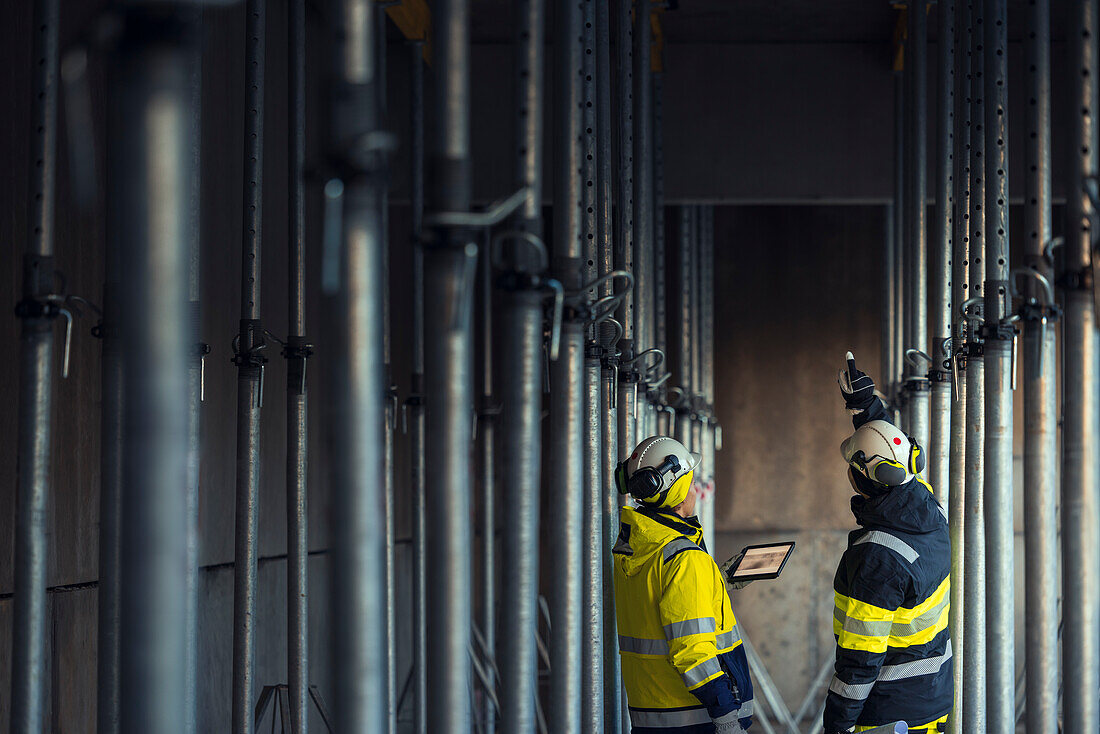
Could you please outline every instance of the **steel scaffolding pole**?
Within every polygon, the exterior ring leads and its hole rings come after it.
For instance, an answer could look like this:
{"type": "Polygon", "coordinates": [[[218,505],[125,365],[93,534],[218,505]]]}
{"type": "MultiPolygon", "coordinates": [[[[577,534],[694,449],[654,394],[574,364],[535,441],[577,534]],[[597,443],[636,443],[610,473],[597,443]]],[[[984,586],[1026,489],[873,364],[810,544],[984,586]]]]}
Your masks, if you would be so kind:
{"type": "Polygon", "coordinates": [[[713,554],[715,550],[714,535],[714,522],[716,462],[714,406],[714,219],[715,209],[713,205],[703,205],[701,209],[701,234],[697,284],[700,292],[699,339],[701,344],[700,361],[700,381],[699,390],[702,395],[702,425],[700,450],[703,456],[703,472],[702,483],[706,491],[700,514],[704,535],[708,550],[713,554]]]}
{"type": "Polygon", "coordinates": [[[963,662],[966,648],[964,623],[965,585],[966,463],[966,421],[967,387],[966,352],[967,324],[960,307],[968,298],[971,195],[970,100],[970,9],[968,0],[956,0],[954,7],[955,21],[953,31],[954,57],[954,140],[953,167],[954,189],[953,203],[950,298],[951,305],[951,367],[954,392],[950,418],[950,439],[948,513],[952,560],[952,577],[949,621],[954,653],[954,706],[948,721],[948,729],[951,734],[962,734],[963,702],[963,662]]]}
{"type": "MultiPolygon", "coordinates": [[[[602,485],[601,509],[602,529],[600,557],[604,582],[602,588],[603,628],[602,645],[603,667],[603,730],[605,734],[619,734],[622,728],[621,706],[615,704],[622,700],[621,666],[618,649],[617,625],[614,599],[612,557],[608,550],[614,543],[619,529],[619,495],[612,479],[620,454],[617,413],[616,409],[619,365],[618,354],[622,323],[609,321],[600,327],[599,338],[604,353],[600,410],[603,420],[601,473],[602,485]]],[[[597,2],[595,19],[596,94],[597,228],[598,276],[608,276],[615,268],[613,218],[610,29],[610,2],[597,2]]],[[[606,297],[613,295],[612,281],[608,280],[599,296],[606,297]]]]}
{"type": "Polygon", "coordinates": [[[240,330],[234,344],[235,362],[238,368],[235,521],[232,728],[234,734],[250,734],[254,728],[254,692],[258,533],[258,496],[260,477],[260,419],[262,400],[265,338],[260,316],[262,226],[266,0],[248,0],[246,5],[245,74],[246,105],[245,128],[244,235],[243,239],[240,330]]]}
{"type": "Polygon", "coordinates": [[[950,486],[949,471],[951,404],[951,384],[945,361],[948,357],[943,348],[951,333],[951,269],[952,223],[954,199],[953,185],[955,65],[954,34],[954,8],[956,0],[941,0],[938,7],[938,38],[943,39],[937,45],[939,53],[938,77],[936,187],[936,208],[935,236],[930,245],[930,257],[928,315],[931,340],[925,348],[932,361],[928,374],[931,383],[929,443],[927,447],[928,476],[937,498],[944,507],[948,507],[950,486]]]}
{"type": "Polygon", "coordinates": [[[679,342],[677,351],[676,378],[681,394],[680,400],[676,406],[676,439],[692,450],[691,441],[691,399],[693,392],[692,378],[693,370],[692,365],[693,351],[692,294],[693,288],[692,279],[695,232],[697,219],[694,205],[681,205],[679,211],[678,246],[676,255],[678,282],[676,311],[678,318],[678,330],[679,342]]]}
{"type": "MultiPolygon", "coordinates": [[[[907,173],[908,218],[906,224],[908,231],[906,273],[908,287],[906,291],[908,328],[905,349],[926,349],[928,342],[927,286],[928,282],[927,225],[927,18],[922,1],[918,3],[911,1],[908,16],[908,36],[911,62],[910,67],[909,110],[912,129],[910,149],[911,166],[907,173]]],[[[906,411],[909,432],[920,446],[928,448],[930,436],[930,385],[925,373],[916,367],[914,360],[906,359],[905,371],[906,411]]]]}
{"type": "Polygon", "coordinates": [[[1015,675],[1013,473],[1013,356],[1016,328],[1008,319],[1013,304],[1009,293],[1008,148],[1007,0],[985,0],[985,74],[986,189],[985,328],[983,332],[985,346],[986,386],[984,507],[985,513],[987,560],[985,577],[987,592],[987,731],[1008,734],[1015,731],[1015,675]]]}
{"type": "MultiPolygon", "coordinates": [[[[382,288],[383,394],[384,403],[383,432],[385,569],[386,730],[386,734],[397,734],[397,619],[396,536],[395,436],[397,424],[397,408],[396,387],[392,382],[391,357],[391,295],[389,217],[389,172],[383,159],[383,169],[378,181],[380,232],[382,256],[382,288]]],[[[388,103],[387,80],[387,3],[375,3],[374,10],[377,16],[374,27],[373,51],[376,58],[376,84],[374,88],[378,102],[378,125],[381,130],[387,130],[388,103]]]]}
{"type": "Polygon", "coordinates": [[[500,330],[501,354],[508,355],[510,368],[503,371],[499,385],[502,475],[509,478],[501,487],[502,503],[509,515],[502,528],[502,547],[523,550],[501,554],[501,595],[509,601],[509,614],[502,614],[499,652],[501,716],[500,731],[535,731],[538,675],[537,645],[539,577],[539,539],[543,341],[542,296],[538,279],[546,265],[546,249],[542,241],[542,206],[545,0],[525,0],[517,5],[513,70],[516,95],[515,179],[529,194],[513,220],[513,230],[538,242],[536,266],[523,269],[517,266],[525,261],[517,255],[512,271],[498,281],[503,292],[500,330]]]}
{"type": "MultiPolygon", "coordinates": [[[[663,115],[663,72],[653,72],[652,77],[652,104],[653,114],[652,129],[653,151],[653,188],[654,208],[653,213],[654,229],[653,236],[654,250],[653,295],[654,301],[653,316],[654,320],[653,345],[664,354],[668,354],[667,327],[667,257],[664,194],[663,115]]],[[[667,372],[667,364],[662,369],[667,372]]]]}
{"type": "Polygon", "coordinates": [[[899,215],[892,200],[884,206],[885,229],[884,233],[883,268],[882,274],[885,287],[882,315],[882,321],[880,325],[880,360],[883,379],[882,392],[893,402],[891,387],[894,383],[894,363],[897,350],[897,342],[895,326],[897,307],[898,309],[895,278],[897,267],[896,258],[895,221],[899,215]]]}
{"type": "Polygon", "coordinates": [[[902,277],[905,234],[906,205],[904,192],[905,186],[905,113],[906,107],[905,92],[905,75],[899,64],[904,61],[896,61],[894,72],[894,187],[892,231],[888,261],[891,267],[888,278],[891,309],[888,315],[891,320],[890,329],[887,393],[892,404],[896,406],[900,395],[904,314],[905,310],[903,281],[902,277]]]}
{"type": "MultiPolygon", "coordinates": [[[[632,2],[628,0],[616,0],[616,60],[617,134],[616,209],[615,268],[633,272],[635,268],[634,239],[634,156],[632,2]]],[[[617,414],[620,455],[624,458],[632,451],[638,442],[636,433],[637,423],[638,372],[629,362],[639,344],[635,331],[635,295],[637,288],[636,282],[622,300],[616,316],[624,331],[620,344],[623,368],[619,372],[617,414]]]]}
{"type": "MultiPolygon", "coordinates": [[[[654,207],[653,184],[653,94],[651,64],[652,37],[649,5],[639,4],[635,7],[632,41],[634,145],[633,171],[634,185],[634,253],[636,352],[654,347],[654,296],[653,279],[655,262],[653,248],[654,207]]],[[[637,429],[637,437],[641,440],[655,431],[655,412],[648,400],[647,363],[639,365],[642,372],[638,409],[640,424],[637,429]]]]}
{"type": "Polygon", "coordinates": [[[424,275],[422,243],[424,200],[424,77],[423,40],[410,43],[410,195],[411,237],[413,253],[413,363],[410,394],[406,401],[409,424],[410,485],[412,490],[413,582],[412,590],[413,618],[413,658],[412,665],[414,708],[413,721],[415,734],[424,734],[426,725],[427,691],[426,544],[426,470],[424,449],[426,434],[423,394],[424,350],[424,275]]]}
{"type": "Polygon", "coordinates": [[[292,127],[288,136],[290,170],[288,220],[290,239],[288,251],[288,335],[283,354],[287,361],[287,504],[288,696],[290,700],[291,727],[295,734],[306,734],[308,725],[309,658],[308,653],[308,525],[307,502],[308,450],[308,406],[306,386],[306,364],[313,351],[305,336],[305,207],[304,184],[305,171],[306,67],[306,23],[305,0],[292,0],[289,6],[289,87],[292,127]]]}
{"type": "Polygon", "coordinates": [[[47,520],[50,486],[53,332],[56,305],[46,302],[54,288],[53,252],[58,102],[58,66],[59,0],[37,0],[34,11],[35,89],[31,190],[35,195],[29,236],[23,255],[23,296],[16,313],[21,320],[19,420],[14,562],[14,589],[11,678],[11,731],[19,734],[38,734],[46,723],[45,704],[47,597],[47,520]]]}
{"type": "MultiPolygon", "coordinates": [[[[551,625],[550,648],[549,731],[554,734],[579,731],[581,726],[583,559],[583,516],[585,477],[584,463],[585,410],[584,327],[578,307],[588,299],[581,287],[583,267],[581,158],[583,53],[581,44],[574,41],[554,44],[555,89],[554,164],[555,171],[553,271],[570,296],[569,310],[561,329],[560,355],[550,368],[550,436],[547,484],[556,495],[548,505],[547,529],[556,555],[547,589],[551,625]]],[[[559,39],[582,39],[582,5],[565,1],[555,5],[555,37],[559,39]]]]}
{"type": "MultiPolygon", "coordinates": [[[[603,462],[602,362],[604,350],[598,339],[598,325],[593,323],[588,326],[584,357],[585,406],[583,440],[584,492],[583,500],[582,563],[584,569],[581,610],[581,726],[583,731],[601,733],[603,729],[604,701],[603,601],[605,544],[602,514],[605,489],[603,462]]],[[[583,279],[587,285],[596,281],[602,260],[598,240],[600,227],[597,212],[599,151],[597,142],[596,65],[596,6],[600,0],[582,0],[583,25],[580,41],[582,56],[581,95],[581,145],[579,170],[582,178],[581,205],[583,279]]],[[[603,296],[603,289],[588,288],[585,297],[590,304],[603,296]]]]}
{"type": "Polygon", "coordinates": [[[426,323],[425,348],[426,441],[428,504],[433,510],[428,517],[428,552],[427,617],[440,627],[429,638],[428,690],[433,692],[434,705],[428,707],[428,731],[455,733],[469,731],[471,714],[469,696],[470,676],[469,653],[472,619],[470,537],[470,442],[473,389],[471,369],[473,285],[477,248],[463,228],[449,225],[437,218],[470,211],[471,195],[469,0],[442,0],[435,7],[433,42],[436,74],[435,103],[438,118],[429,152],[430,208],[438,223],[425,251],[425,315],[432,314],[426,323]]]}
{"type": "MultiPolygon", "coordinates": [[[[1057,734],[1059,682],[1058,629],[1058,546],[1057,497],[1058,477],[1056,339],[1053,294],[1038,281],[1028,284],[1023,356],[1024,390],[1024,471],[1025,587],[1026,731],[1042,734],[1057,734]]],[[[1051,210],[1050,27],[1050,0],[1037,0],[1030,4],[1025,49],[1028,104],[1026,149],[1024,266],[1051,284],[1054,272],[1043,251],[1052,238],[1051,210]]]]}
{"type": "Polygon", "coordinates": [[[1068,37],[1072,84],[1069,109],[1074,111],[1069,132],[1071,159],[1067,167],[1064,271],[1062,277],[1065,307],[1063,363],[1064,401],[1062,471],[1063,648],[1064,730],[1085,732],[1100,729],[1100,707],[1096,693],[1100,685],[1100,563],[1098,556],[1098,466],[1100,447],[1098,436],[1098,341],[1093,287],[1095,206],[1084,189],[1098,175],[1097,132],[1094,110],[1098,100],[1097,63],[1098,2],[1091,0],[1077,2],[1068,37]]]}
{"type": "Polygon", "coordinates": [[[964,586],[964,629],[965,645],[963,659],[963,732],[986,731],[986,592],[984,581],[987,570],[983,489],[984,465],[985,374],[983,345],[977,327],[985,308],[981,298],[983,292],[986,221],[986,196],[984,86],[984,31],[982,1],[976,0],[972,5],[969,31],[971,54],[971,191],[968,300],[973,308],[967,345],[966,448],[964,578],[971,581],[964,586]]]}
{"type": "MultiPolygon", "coordinates": [[[[325,228],[326,249],[322,279],[335,336],[328,377],[332,453],[330,521],[333,549],[330,644],[335,692],[335,729],[341,731],[383,731],[386,723],[385,674],[385,529],[382,515],[384,471],[382,342],[383,338],[381,199],[377,180],[383,169],[378,137],[377,78],[374,26],[377,20],[368,0],[344,0],[332,17],[333,71],[330,152],[344,179],[331,179],[325,186],[327,217],[336,221],[325,228]]],[[[440,553],[440,566],[447,566],[451,559],[440,553]]],[[[443,708],[445,687],[436,687],[443,708]]]]}
{"type": "Polygon", "coordinates": [[[198,132],[192,71],[197,61],[198,14],[195,10],[134,8],[124,17],[112,64],[107,179],[110,183],[108,230],[120,267],[118,336],[125,384],[121,566],[121,692],[121,732],[186,732],[186,719],[187,511],[189,404],[189,356],[195,340],[188,300],[189,255],[197,236],[192,202],[198,132]]]}
{"type": "MultiPolygon", "coordinates": [[[[475,360],[478,397],[476,448],[476,472],[479,500],[477,504],[478,524],[481,530],[480,545],[480,612],[479,626],[487,652],[493,653],[496,642],[495,618],[496,600],[495,553],[496,504],[495,475],[496,408],[493,377],[493,305],[490,251],[484,248],[479,258],[478,311],[478,353],[475,360]]],[[[486,695],[481,709],[475,713],[483,734],[492,734],[495,728],[496,710],[492,697],[486,695]]],[[[495,677],[491,665],[486,672],[488,687],[495,690],[495,677]]]]}

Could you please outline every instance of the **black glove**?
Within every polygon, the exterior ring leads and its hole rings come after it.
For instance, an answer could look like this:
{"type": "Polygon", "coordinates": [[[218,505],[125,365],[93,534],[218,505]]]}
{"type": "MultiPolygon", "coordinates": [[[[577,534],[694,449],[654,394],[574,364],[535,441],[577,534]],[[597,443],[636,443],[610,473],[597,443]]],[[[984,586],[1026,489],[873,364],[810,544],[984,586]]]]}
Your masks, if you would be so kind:
{"type": "Polygon", "coordinates": [[[866,410],[873,404],[875,397],[874,393],[875,387],[873,379],[855,367],[854,357],[851,352],[846,352],[847,369],[838,371],[838,380],[845,402],[846,408],[856,413],[866,410]]]}

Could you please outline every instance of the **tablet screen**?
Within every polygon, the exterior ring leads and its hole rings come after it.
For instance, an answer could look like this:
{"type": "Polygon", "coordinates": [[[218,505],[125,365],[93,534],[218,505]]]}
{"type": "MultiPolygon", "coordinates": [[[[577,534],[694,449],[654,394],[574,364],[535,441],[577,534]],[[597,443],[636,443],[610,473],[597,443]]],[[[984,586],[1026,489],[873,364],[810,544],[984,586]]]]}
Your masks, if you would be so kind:
{"type": "Polygon", "coordinates": [[[742,557],[735,567],[731,568],[726,574],[730,582],[747,580],[777,578],[784,566],[795,545],[794,541],[782,543],[747,547],[742,551],[742,557]]]}

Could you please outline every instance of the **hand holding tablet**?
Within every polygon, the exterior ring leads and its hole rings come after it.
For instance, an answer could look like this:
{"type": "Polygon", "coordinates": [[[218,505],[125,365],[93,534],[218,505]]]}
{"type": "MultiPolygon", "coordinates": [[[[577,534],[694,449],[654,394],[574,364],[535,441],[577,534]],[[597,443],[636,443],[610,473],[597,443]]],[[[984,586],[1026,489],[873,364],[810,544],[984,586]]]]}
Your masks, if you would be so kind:
{"type": "Polygon", "coordinates": [[[794,540],[780,543],[748,546],[724,564],[722,570],[726,582],[739,588],[749,581],[778,578],[795,546],[794,540]]]}

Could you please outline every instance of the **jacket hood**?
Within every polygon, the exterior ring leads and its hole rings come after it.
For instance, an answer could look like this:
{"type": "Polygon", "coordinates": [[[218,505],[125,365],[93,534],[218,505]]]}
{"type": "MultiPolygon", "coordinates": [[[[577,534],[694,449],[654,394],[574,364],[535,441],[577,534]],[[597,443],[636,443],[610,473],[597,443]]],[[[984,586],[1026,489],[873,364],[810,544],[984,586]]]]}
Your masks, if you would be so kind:
{"type": "Polygon", "coordinates": [[[934,532],[946,523],[942,510],[929,489],[916,478],[907,483],[871,497],[854,496],[851,500],[851,508],[858,524],[865,527],[882,527],[914,534],[934,532]]]}
{"type": "Polygon", "coordinates": [[[683,518],[670,512],[643,507],[634,508],[627,506],[621,509],[620,535],[613,551],[617,557],[625,574],[631,577],[637,573],[672,539],[685,536],[703,548],[702,530],[697,517],[683,518]]]}

